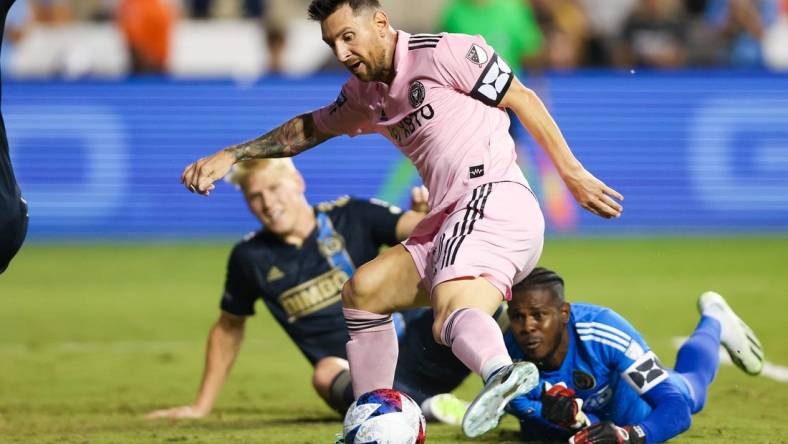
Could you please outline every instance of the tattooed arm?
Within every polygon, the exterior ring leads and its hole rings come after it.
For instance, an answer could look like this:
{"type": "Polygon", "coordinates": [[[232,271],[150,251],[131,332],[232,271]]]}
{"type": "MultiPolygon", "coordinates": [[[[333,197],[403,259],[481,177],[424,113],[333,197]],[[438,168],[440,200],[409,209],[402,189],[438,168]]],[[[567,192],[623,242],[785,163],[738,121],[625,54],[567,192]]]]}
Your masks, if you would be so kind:
{"type": "Polygon", "coordinates": [[[232,154],[236,162],[260,158],[268,158],[291,157],[317,145],[332,137],[332,135],[321,133],[316,126],[311,113],[307,113],[294,118],[264,135],[253,140],[225,148],[224,150],[232,154]]]}
{"type": "Polygon", "coordinates": [[[307,113],[294,118],[264,135],[252,140],[225,148],[210,156],[201,159],[187,166],[182,173],[181,182],[192,192],[207,195],[214,189],[213,183],[227,174],[234,163],[252,159],[290,157],[315,146],[333,137],[333,135],[321,132],[316,126],[311,113],[307,113]]]}

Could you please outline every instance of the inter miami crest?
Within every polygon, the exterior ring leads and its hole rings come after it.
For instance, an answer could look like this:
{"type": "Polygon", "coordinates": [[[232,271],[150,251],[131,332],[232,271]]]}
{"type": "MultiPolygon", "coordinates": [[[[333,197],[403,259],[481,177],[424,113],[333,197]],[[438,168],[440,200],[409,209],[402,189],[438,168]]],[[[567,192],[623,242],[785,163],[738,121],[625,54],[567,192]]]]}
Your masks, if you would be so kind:
{"type": "Polygon", "coordinates": [[[410,103],[413,108],[418,108],[424,101],[426,95],[426,91],[424,85],[420,81],[416,80],[411,83],[409,90],[408,98],[410,103]]]}

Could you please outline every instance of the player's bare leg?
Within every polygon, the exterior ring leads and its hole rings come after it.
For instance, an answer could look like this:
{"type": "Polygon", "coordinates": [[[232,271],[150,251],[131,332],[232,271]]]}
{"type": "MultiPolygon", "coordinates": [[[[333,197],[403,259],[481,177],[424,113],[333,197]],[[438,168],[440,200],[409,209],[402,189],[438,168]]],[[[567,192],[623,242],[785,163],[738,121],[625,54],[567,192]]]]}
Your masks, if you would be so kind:
{"type": "Polygon", "coordinates": [[[432,299],[436,321],[433,328],[436,339],[450,347],[456,356],[473,371],[481,375],[486,383],[484,388],[468,408],[462,423],[464,433],[470,437],[478,436],[497,426],[507,404],[513,397],[529,392],[538,382],[538,371],[532,363],[513,363],[507,351],[499,326],[492,316],[502,300],[501,291],[486,279],[481,277],[473,279],[458,279],[439,284],[433,291],[432,299]]]}
{"type": "Polygon", "coordinates": [[[360,267],[343,287],[342,296],[346,321],[350,340],[347,345],[347,351],[352,377],[353,391],[355,396],[380,388],[392,388],[398,354],[398,342],[390,312],[426,303],[426,293],[419,289],[420,276],[409,252],[400,244],[387,250],[373,260],[360,267]]]}

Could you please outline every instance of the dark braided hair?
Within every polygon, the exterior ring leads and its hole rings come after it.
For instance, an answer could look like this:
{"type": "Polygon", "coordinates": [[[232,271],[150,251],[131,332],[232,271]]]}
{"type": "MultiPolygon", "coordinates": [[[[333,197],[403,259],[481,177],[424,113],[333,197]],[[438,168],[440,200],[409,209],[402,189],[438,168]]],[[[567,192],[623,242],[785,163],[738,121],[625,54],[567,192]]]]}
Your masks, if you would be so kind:
{"type": "Polygon", "coordinates": [[[512,288],[512,294],[514,295],[520,292],[524,292],[536,289],[546,289],[550,291],[557,305],[561,305],[565,302],[564,293],[564,281],[562,277],[553,271],[543,267],[536,267],[528,276],[512,288]]]}
{"type": "Polygon", "coordinates": [[[355,14],[357,10],[368,8],[380,8],[380,2],[377,0],[312,0],[312,1],[308,8],[309,19],[313,21],[322,22],[337,10],[341,5],[348,4],[355,14]]]}

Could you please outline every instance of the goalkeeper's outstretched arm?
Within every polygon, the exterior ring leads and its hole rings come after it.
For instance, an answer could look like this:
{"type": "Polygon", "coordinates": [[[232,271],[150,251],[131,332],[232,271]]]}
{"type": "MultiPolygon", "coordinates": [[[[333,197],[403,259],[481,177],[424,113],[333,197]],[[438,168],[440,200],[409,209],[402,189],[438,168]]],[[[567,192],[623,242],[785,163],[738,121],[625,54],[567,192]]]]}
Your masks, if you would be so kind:
{"type": "Polygon", "coordinates": [[[603,422],[584,429],[574,435],[570,442],[574,444],[600,444],[612,442],[627,444],[648,444],[664,442],[688,430],[691,424],[691,412],[689,406],[680,392],[668,379],[660,383],[641,396],[651,406],[652,411],[640,424],[617,425],[610,422],[603,422]]]}

